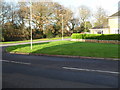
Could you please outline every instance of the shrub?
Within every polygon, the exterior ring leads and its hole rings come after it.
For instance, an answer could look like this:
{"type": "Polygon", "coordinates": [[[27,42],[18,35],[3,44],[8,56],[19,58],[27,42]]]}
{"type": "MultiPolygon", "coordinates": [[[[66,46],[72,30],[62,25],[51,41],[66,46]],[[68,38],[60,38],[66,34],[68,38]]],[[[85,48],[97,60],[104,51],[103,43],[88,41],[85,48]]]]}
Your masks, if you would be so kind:
{"type": "Polygon", "coordinates": [[[48,30],[47,34],[46,32],[46,37],[49,38],[53,38],[54,36],[54,35],[51,30],[48,30]]]}
{"type": "Polygon", "coordinates": [[[82,34],[74,33],[73,35],[72,33],[72,37],[71,35],[72,39],[91,39],[104,40],[119,40],[120,41],[119,37],[120,39],[120,34],[82,34]]]}

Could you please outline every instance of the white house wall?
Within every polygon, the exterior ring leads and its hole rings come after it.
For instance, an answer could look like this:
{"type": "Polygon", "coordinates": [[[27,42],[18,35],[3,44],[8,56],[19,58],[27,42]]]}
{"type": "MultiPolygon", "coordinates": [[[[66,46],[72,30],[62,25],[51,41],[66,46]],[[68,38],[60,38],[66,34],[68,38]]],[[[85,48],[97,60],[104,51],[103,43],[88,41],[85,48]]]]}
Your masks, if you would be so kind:
{"type": "Polygon", "coordinates": [[[103,34],[109,34],[109,29],[107,28],[103,28],[99,29],[90,29],[90,34],[98,34],[99,30],[100,31],[102,32],[103,30],[103,34]]]}
{"type": "Polygon", "coordinates": [[[120,28],[117,27],[119,27],[119,23],[118,22],[120,21],[120,17],[116,16],[117,17],[111,17],[109,18],[109,22],[110,34],[118,34],[118,29],[120,29],[120,28]]]}

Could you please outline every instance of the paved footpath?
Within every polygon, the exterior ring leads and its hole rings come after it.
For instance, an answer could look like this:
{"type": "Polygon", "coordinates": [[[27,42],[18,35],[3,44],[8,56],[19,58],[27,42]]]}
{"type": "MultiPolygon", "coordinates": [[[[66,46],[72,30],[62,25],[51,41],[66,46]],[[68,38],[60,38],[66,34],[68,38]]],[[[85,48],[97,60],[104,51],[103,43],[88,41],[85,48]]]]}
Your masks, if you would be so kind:
{"type": "MultiPolygon", "coordinates": [[[[0,47],[4,46],[8,46],[21,45],[26,44],[30,44],[32,42],[25,42],[23,43],[18,43],[6,44],[0,44],[0,47]]],[[[63,41],[60,39],[56,39],[58,40],[51,40],[39,41],[35,41],[32,43],[39,43],[50,42],[59,41],[63,41]]],[[[63,39],[66,40],[72,40],[70,39],[63,39]]]]}

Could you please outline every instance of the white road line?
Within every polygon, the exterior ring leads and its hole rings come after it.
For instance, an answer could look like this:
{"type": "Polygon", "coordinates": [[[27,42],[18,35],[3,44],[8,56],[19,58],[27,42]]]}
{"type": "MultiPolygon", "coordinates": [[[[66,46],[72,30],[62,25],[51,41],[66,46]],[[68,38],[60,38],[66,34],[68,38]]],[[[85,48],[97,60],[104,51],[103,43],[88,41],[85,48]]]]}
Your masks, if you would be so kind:
{"type": "Polygon", "coordinates": [[[119,72],[107,71],[98,70],[86,69],[74,68],[66,67],[62,67],[62,68],[70,70],[74,70],[83,71],[88,71],[97,72],[108,73],[115,74],[119,74],[119,72]]]}
{"type": "Polygon", "coordinates": [[[0,60],[0,61],[10,63],[22,64],[26,65],[30,65],[31,63],[19,62],[6,60],[0,60]]]}

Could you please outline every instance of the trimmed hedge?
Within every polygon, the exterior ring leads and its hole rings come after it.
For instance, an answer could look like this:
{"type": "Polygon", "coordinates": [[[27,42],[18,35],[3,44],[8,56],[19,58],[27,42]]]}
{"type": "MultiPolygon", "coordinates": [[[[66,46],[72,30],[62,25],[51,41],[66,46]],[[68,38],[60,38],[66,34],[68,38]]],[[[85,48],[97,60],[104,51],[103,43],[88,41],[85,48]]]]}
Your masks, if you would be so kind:
{"type": "Polygon", "coordinates": [[[120,41],[120,34],[84,34],[74,33],[73,35],[72,33],[72,37],[71,35],[72,39],[91,39],[104,40],[116,40],[120,41]]]}

